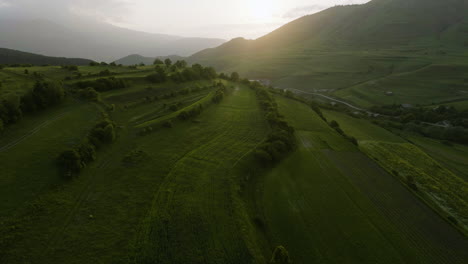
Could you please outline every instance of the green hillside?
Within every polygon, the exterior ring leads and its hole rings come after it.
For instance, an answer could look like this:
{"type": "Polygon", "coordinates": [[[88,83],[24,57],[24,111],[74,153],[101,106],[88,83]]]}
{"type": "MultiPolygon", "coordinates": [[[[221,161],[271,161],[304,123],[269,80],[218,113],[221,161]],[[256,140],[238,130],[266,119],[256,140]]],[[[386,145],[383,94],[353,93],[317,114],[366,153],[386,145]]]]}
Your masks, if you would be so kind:
{"type": "Polygon", "coordinates": [[[74,58],[68,58],[52,57],[29,53],[10,49],[0,48],[0,65],[5,64],[21,64],[44,65],[88,65],[93,60],[74,58]]]}
{"type": "Polygon", "coordinates": [[[432,78],[439,78],[437,87],[423,85],[416,91],[408,87],[398,78],[409,76],[416,82],[429,82],[424,74],[416,74],[429,65],[434,65],[433,71],[443,66],[452,71],[463,72],[467,65],[468,21],[468,1],[462,0],[441,1],[435,0],[374,0],[364,5],[337,6],[315,14],[302,17],[256,40],[235,39],[216,48],[202,51],[191,56],[189,60],[213,66],[219,70],[229,72],[236,71],[252,79],[269,79],[272,85],[283,88],[292,88],[308,91],[317,91],[344,98],[363,107],[385,103],[403,103],[420,104],[437,103],[457,99],[463,99],[467,88],[466,78],[450,75],[431,75],[432,78]],[[428,91],[428,95],[432,95],[433,100],[415,98],[416,94],[421,96],[421,90],[428,91]],[[385,92],[395,90],[398,98],[386,97],[385,92]],[[377,82],[380,87],[371,87],[377,82]],[[380,81],[390,79],[395,82],[380,81]],[[456,93],[450,90],[458,88],[456,93]]]}

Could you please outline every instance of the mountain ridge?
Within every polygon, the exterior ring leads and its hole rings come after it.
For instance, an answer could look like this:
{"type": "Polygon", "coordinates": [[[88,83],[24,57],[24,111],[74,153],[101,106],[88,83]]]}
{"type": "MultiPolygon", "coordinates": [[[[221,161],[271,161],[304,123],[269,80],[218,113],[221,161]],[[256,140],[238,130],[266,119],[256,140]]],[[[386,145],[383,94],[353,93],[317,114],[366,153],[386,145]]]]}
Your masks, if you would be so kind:
{"type": "Polygon", "coordinates": [[[12,49],[0,48],[0,64],[22,64],[45,65],[88,65],[93,60],[78,58],[53,57],[16,50],[12,49]]]}
{"type": "Polygon", "coordinates": [[[127,54],[141,54],[145,56],[162,56],[174,54],[187,56],[204,49],[217,46],[226,41],[221,39],[209,38],[196,38],[156,34],[132,30],[94,21],[82,21],[66,23],[58,23],[48,20],[10,20],[2,19],[0,23],[0,47],[23,50],[28,52],[44,54],[48,56],[70,57],[84,57],[99,61],[111,62],[127,54]]]}

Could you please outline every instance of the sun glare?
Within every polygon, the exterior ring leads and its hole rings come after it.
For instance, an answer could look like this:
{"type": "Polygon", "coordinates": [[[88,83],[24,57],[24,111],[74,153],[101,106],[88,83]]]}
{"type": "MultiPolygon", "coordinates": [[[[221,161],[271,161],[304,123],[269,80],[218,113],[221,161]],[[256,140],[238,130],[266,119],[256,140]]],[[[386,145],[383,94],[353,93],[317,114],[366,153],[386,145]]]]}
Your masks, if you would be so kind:
{"type": "Polygon", "coordinates": [[[256,21],[266,22],[270,22],[273,18],[273,14],[275,9],[276,3],[276,1],[268,0],[252,0],[254,1],[249,1],[249,9],[251,18],[255,20],[256,21]]]}

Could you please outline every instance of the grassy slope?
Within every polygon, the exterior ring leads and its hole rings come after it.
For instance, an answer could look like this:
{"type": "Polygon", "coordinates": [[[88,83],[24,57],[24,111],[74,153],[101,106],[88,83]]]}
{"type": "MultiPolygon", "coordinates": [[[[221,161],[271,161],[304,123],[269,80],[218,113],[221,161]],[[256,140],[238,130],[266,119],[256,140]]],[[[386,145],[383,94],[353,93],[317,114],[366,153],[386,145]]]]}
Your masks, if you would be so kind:
{"type": "Polygon", "coordinates": [[[179,157],[156,194],[150,214],[143,224],[141,233],[136,243],[137,259],[141,262],[176,263],[248,263],[252,257],[244,242],[237,222],[233,203],[231,199],[231,185],[230,170],[265,137],[268,129],[257,104],[253,92],[243,88],[226,97],[223,102],[200,117],[200,122],[186,129],[182,135],[173,134],[165,143],[181,141],[193,147],[179,157]]]}
{"type": "MultiPolygon", "coordinates": [[[[15,211],[15,217],[7,221],[1,232],[7,235],[2,238],[7,243],[0,253],[1,260],[10,263],[21,263],[32,260],[36,263],[87,263],[91,262],[114,263],[126,262],[130,241],[140,232],[136,245],[144,249],[150,249],[147,254],[137,255],[139,259],[156,256],[174,264],[174,256],[186,258],[184,262],[196,263],[199,259],[233,261],[237,259],[250,260],[252,256],[244,241],[245,236],[238,233],[239,225],[236,209],[231,198],[231,182],[230,169],[266,135],[268,128],[258,108],[253,92],[242,87],[225,98],[221,104],[211,107],[198,117],[196,122],[176,122],[173,129],[162,129],[144,137],[135,137],[130,120],[145,111],[153,111],[143,104],[130,109],[120,110],[112,114],[121,128],[117,142],[99,152],[97,161],[93,162],[76,180],[49,190],[15,211]],[[174,237],[170,248],[162,248],[163,244],[154,244],[155,233],[141,232],[143,227],[163,228],[154,224],[161,220],[159,215],[140,227],[143,219],[148,216],[148,209],[154,214],[155,210],[163,210],[173,217],[174,224],[169,226],[174,237]],[[123,158],[134,150],[145,152],[144,158],[136,164],[122,163],[123,158]],[[159,199],[165,199],[168,194],[175,194],[171,203],[179,209],[174,210],[159,199]],[[180,247],[186,249],[187,254],[180,254],[180,247]],[[192,187],[197,188],[190,192],[185,192],[192,187]],[[174,192],[168,193],[168,185],[174,192]]],[[[44,162],[54,160],[47,156],[43,156],[44,162]]],[[[11,163],[11,167],[18,167],[18,160],[11,163]]],[[[167,102],[153,103],[155,108],[167,102]]],[[[38,165],[31,164],[32,168],[39,169],[38,165]]],[[[73,125],[70,130],[78,131],[73,125]]]]}
{"type": "Polygon", "coordinates": [[[466,46],[468,42],[466,31],[468,25],[467,0],[448,0],[443,3],[437,0],[374,0],[364,5],[337,6],[312,15],[302,17],[256,40],[235,39],[216,48],[202,51],[192,56],[192,60],[212,65],[226,72],[236,71],[252,79],[270,79],[273,85],[282,88],[292,88],[308,91],[332,92],[343,88],[337,95],[365,107],[381,103],[389,104],[396,103],[428,104],[435,102],[466,98],[467,83],[462,76],[466,76],[466,46]],[[421,68],[431,64],[437,64],[444,67],[432,67],[429,71],[417,72],[421,68]],[[385,91],[393,91],[396,96],[385,96],[385,91]],[[437,75],[441,80],[433,79],[437,75]]]}
{"type": "Polygon", "coordinates": [[[90,104],[78,105],[74,104],[61,106],[27,118],[7,130],[0,140],[0,157],[2,161],[2,176],[0,180],[1,198],[1,218],[7,218],[26,202],[34,199],[45,192],[50,190],[53,186],[62,182],[58,174],[54,160],[64,148],[79,142],[98,117],[99,113],[95,106],[90,104]]]}
{"type": "Polygon", "coordinates": [[[464,167],[463,161],[465,157],[465,153],[460,148],[458,151],[445,147],[445,148],[430,142],[430,140],[416,137],[415,139],[432,152],[432,156],[436,150],[443,151],[444,155],[437,155],[439,158],[434,159],[421,149],[416,146],[409,143],[382,128],[372,124],[368,121],[363,119],[356,119],[344,114],[331,111],[324,111],[326,118],[337,120],[342,125],[342,129],[350,135],[356,137],[359,141],[361,149],[371,157],[375,158],[382,167],[393,174],[397,173],[398,178],[405,182],[407,176],[412,175],[419,185],[423,196],[431,203],[443,209],[443,215],[453,215],[462,223],[466,226],[468,215],[468,207],[466,199],[468,191],[468,187],[463,180],[463,174],[457,173],[457,169],[460,169],[464,167]],[[442,160],[442,164],[448,164],[447,169],[435,160],[442,160]],[[456,173],[451,173],[450,169],[456,173]]]}
{"type": "Polygon", "coordinates": [[[298,263],[431,263],[461,263],[468,258],[462,249],[467,244],[463,237],[418,200],[391,176],[386,173],[322,122],[314,112],[300,103],[279,97],[280,110],[296,128],[300,146],[297,152],[283,162],[266,177],[263,197],[264,213],[276,244],[283,244],[290,252],[294,261],[298,263]],[[436,227],[444,230],[446,237],[441,238],[434,235],[425,228],[436,227]],[[454,251],[447,255],[446,250],[454,251]]]}

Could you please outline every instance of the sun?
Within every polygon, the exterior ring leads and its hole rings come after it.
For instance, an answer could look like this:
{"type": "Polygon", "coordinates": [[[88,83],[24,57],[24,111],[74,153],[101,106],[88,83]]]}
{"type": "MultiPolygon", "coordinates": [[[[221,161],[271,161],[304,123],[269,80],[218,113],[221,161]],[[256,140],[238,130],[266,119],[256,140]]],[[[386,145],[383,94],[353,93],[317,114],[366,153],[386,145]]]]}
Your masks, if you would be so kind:
{"type": "Polygon", "coordinates": [[[273,15],[276,5],[276,1],[268,0],[252,0],[248,2],[250,15],[251,18],[256,21],[267,22],[272,20],[273,19],[273,15]]]}

